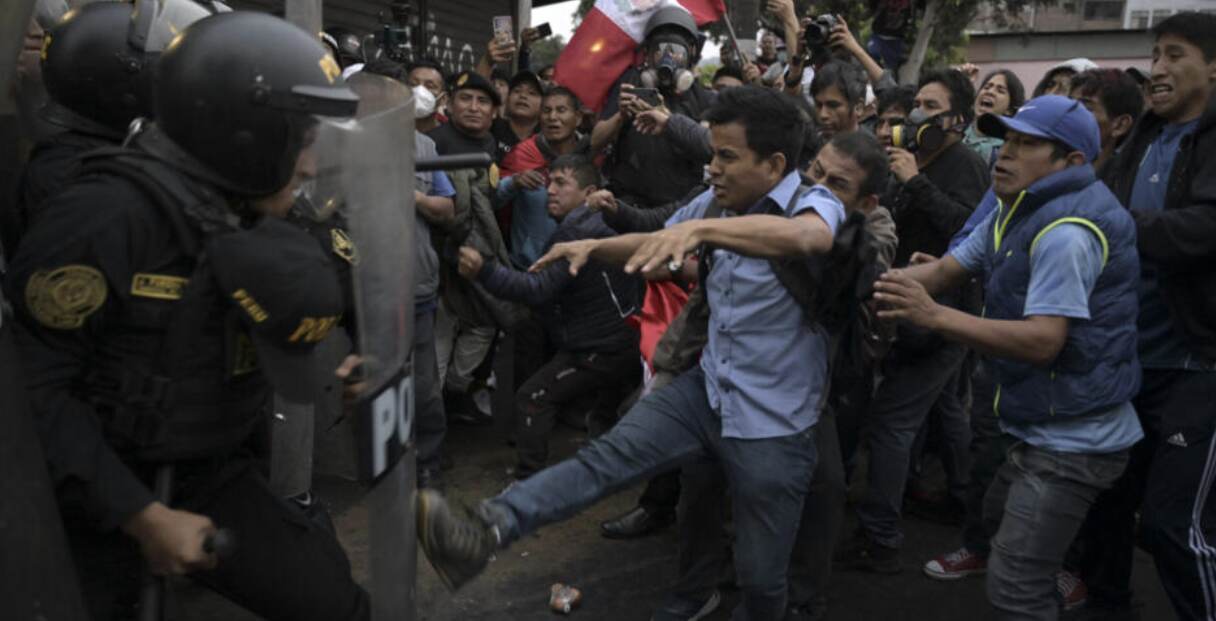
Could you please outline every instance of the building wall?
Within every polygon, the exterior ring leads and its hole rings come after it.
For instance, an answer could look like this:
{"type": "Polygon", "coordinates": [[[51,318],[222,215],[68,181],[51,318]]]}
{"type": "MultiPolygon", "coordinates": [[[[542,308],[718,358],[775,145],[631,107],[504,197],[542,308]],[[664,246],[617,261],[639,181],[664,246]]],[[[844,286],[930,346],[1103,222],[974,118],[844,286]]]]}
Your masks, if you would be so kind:
{"type": "Polygon", "coordinates": [[[1125,69],[1129,67],[1149,68],[1152,43],[1151,33],[1143,31],[1109,31],[1105,32],[1071,32],[1006,34],[994,35],[974,34],[970,37],[967,54],[968,60],[980,67],[981,74],[1000,68],[1011,69],[1023,83],[1028,95],[1047,71],[1061,62],[1078,57],[1086,57],[1101,66],[1125,69]]]}
{"type": "MultiPolygon", "coordinates": [[[[424,55],[434,57],[451,73],[472,69],[492,35],[492,20],[495,15],[513,15],[518,23],[516,0],[413,0],[410,4],[417,18],[407,29],[408,55],[417,57],[419,36],[424,40],[424,55]]],[[[338,27],[348,29],[361,35],[380,34],[385,24],[391,21],[390,0],[322,0],[322,19],[326,28],[338,27]]],[[[231,0],[230,4],[237,9],[258,10],[283,15],[285,0],[231,0]]]]}
{"type": "Polygon", "coordinates": [[[1150,28],[1156,23],[1177,12],[1186,11],[1195,11],[1209,13],[1216,13],[1216,0],[1129,0],[1124,20],[1123,28],[1150,28]]]}

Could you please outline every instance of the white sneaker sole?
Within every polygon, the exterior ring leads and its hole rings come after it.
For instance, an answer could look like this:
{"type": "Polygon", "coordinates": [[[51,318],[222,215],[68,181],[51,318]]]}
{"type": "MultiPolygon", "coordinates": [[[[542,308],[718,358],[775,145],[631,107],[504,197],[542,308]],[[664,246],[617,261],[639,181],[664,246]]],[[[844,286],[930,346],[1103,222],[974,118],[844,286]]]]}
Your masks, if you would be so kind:
{"type": "Polygon", "coordinates": [[[702,607],[694,616],[690,617],[688,621],[699,621],[705,618],[714,612],[719,607],[721,600],[720,592],[716,589],[711,596],[702,607]]]}
{"type": "Polygon", "coordinates": [[[970,570],[958,572],[946,572],[943,570],[933,569],[927,564],[923,566],[923,573],[929,578],[941,581],[956,581],[968,577],[986,574],[986,569],[970,570]]]}

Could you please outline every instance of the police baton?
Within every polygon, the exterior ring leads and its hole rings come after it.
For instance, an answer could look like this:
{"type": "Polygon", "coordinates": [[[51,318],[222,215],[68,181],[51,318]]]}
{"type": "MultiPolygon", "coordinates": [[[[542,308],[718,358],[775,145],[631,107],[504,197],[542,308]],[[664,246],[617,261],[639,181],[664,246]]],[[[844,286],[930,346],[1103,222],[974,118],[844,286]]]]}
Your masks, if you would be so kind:
{"type": "MultiPolygon", "coordinates": [[[[166,577],[153,575],[150,568],[145,568],[141,588],[139,608],[139,621],[159,621],[163,620],[166,582],[166,577]]],[[[235,548],[235,537],[230,530],[220,529],[206,536],[202,545],[205,552],[223,558],[231,555],[235,548]]],[[[154,484],[154,494],[157,500],[168,507],[171,500],[173,480],[173,465],[164,463],[156,469],[154,484]]]]}
{"type": "Polygon", "coordinates": [[[415,161],[415,172],[426,172],[440,170],[446,170],[488,168],[492,163],[491,157],[484,153],[471,153],[467,154],[446,155],[424,158],[420,158],[415,161]]]}

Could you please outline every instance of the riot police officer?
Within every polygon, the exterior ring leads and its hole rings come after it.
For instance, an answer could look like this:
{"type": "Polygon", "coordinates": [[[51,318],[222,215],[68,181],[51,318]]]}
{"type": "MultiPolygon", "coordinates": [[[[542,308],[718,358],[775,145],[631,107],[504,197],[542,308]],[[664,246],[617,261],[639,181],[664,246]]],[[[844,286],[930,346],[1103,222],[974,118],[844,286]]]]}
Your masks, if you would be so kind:
{"type": "MultiPolygon", "coordinates": [[[[308,365],[311,347],[339,323],[343,312],[342,293],[333,264],[309,234],[279,218],[292,206],[296,187],[315,172],[308,148],[322,117],[352,117],[358,101],[321,43],[293,25],[266,14],[235,12],[203,18],[170,43],[159,61],[153,123],[134,136],[130,148],[104,151],[86,158],[77,180],[48,200],[17,252],[7,284],[19,317],[19,337],[31,400],[86,596],[95,619],[129,616],[142,564],[161,574],[187,574],[267,619],[363,619],[369,617],[368,596],[352,581],[348,560],[334,537],[268,490],[251,457],[267,417],[272,378],[294,377],[308,365]],[[236,534],[236,552],[221,560],[204,549],[203,540],[218,527],[236,534]],[[171,464],[176,474],[171,494],[158,498],[152,491],[153,474],[171,464]]],[[[290,393],[290,386],[274,382],[275,391],[290,393]]]]}
{"type": "Polygon", "coordinates": [[[210,14],[210,10],[190,0],[171,0],[159,3],[142,1],[137,3],[107,1],[88,4],[68,13],[44,35],[40,70],[51,101],[41,111],[42,118],[59,132],[42,139],[36,144],[20,182],[16,223],[23,230],[28,227],[38,208],[50,195],[66,186],[79,172],[82,154],[96,149],[120,144],[132,121],[138,117],[151,115],[151,89],[154,59],[174,33],[210,14]]]}

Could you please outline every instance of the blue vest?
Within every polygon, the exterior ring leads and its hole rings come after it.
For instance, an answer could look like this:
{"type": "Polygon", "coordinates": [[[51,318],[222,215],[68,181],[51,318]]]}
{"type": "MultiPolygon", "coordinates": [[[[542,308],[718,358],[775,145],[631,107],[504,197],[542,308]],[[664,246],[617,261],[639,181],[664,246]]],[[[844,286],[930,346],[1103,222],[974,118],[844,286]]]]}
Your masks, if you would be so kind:
{"type": "Polygon", "coordinates": [[[1053,227],[1067,223],[1084,225],[1096,235],[1103,247],[1104,265],[1089,298],[1090,320],[1070,319],[1066,343],[1048,368],[1008,359],[991,359],[997,385],[993,411],[1004,420],[1016,423],[1039,423],[1103,412],[1128,401],[1138,392],[1141,378],[1137,352],[1138,281],[1140,273],[1134,222],[1105,184],[1097,181],[1091,165],[1069,168],[1039,180],[1024,191],[1013,205],[999,204],[993,221],[992,248],[985,258],[986,292],[985,318],[1022,321],[1030,275],[1030,255],[1038,240],[1053,227]]]}

